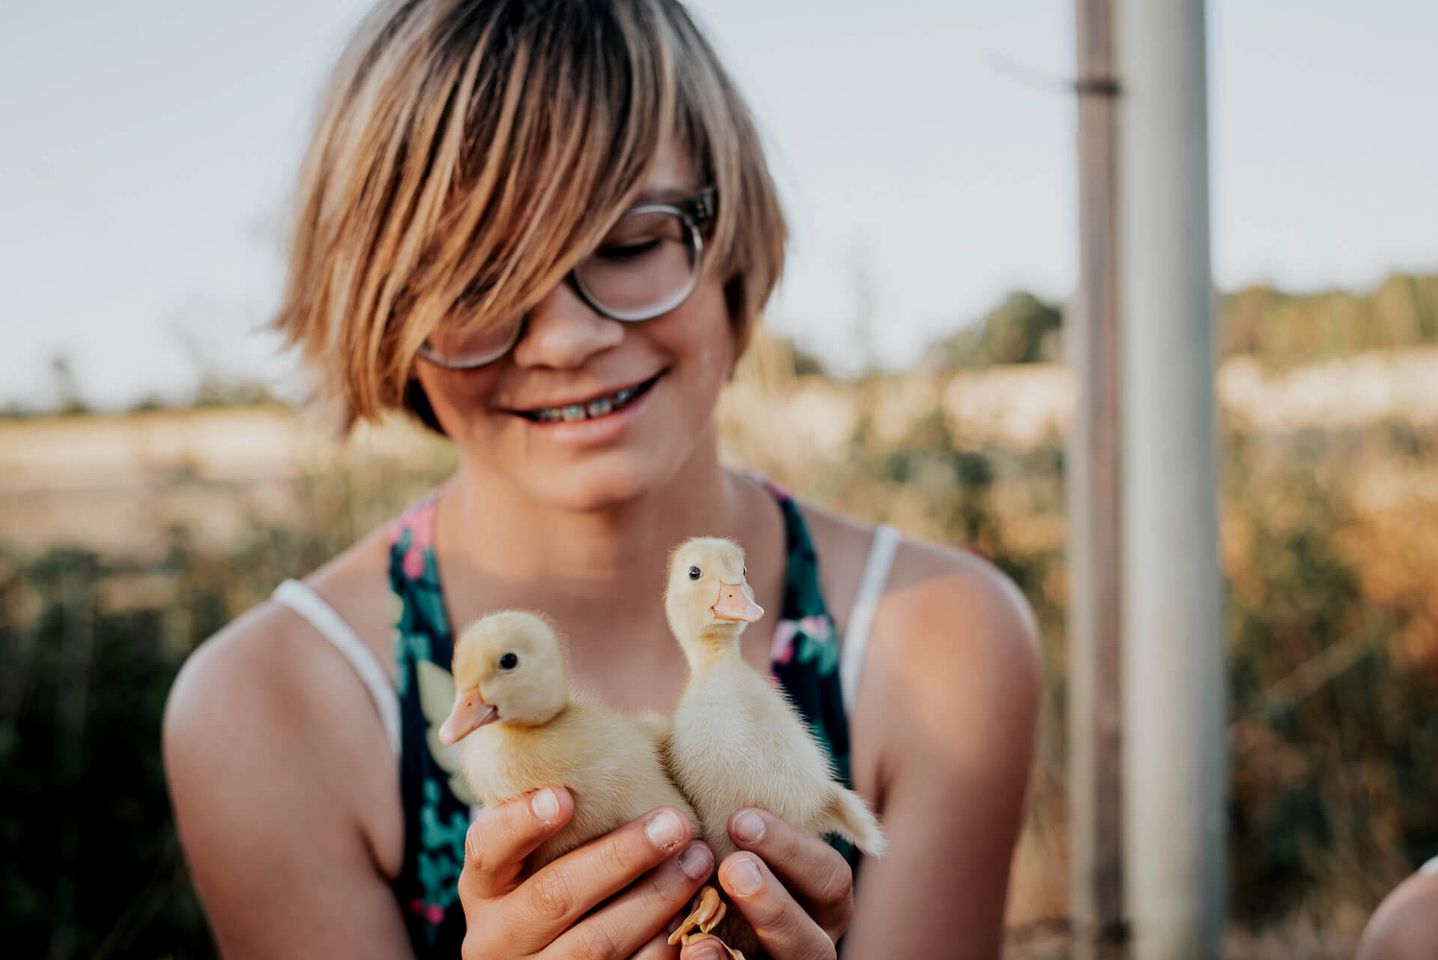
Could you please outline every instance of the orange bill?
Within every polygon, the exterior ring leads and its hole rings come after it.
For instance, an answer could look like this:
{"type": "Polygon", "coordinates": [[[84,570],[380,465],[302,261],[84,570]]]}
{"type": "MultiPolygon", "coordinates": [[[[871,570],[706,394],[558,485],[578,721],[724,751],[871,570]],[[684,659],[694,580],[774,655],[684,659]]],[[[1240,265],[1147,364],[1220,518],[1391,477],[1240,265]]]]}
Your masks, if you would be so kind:
{"type": "Polygon", "coordinates": [[[465,737],[479,727],[496,719],[498,715],[497,707],[487,703],[482,699],[477,688],[466,691],[460,691],[450,713],[438,731],[438,738],[442,744],[450,745],[465,737]]]}
{"type": "Polygon", "coordinates": [[[719,599],[711,609],[717,619],[749,623],[759,620],[765,611],[755,602],[746,583],[732,584],[721,582],[719,599]]]}

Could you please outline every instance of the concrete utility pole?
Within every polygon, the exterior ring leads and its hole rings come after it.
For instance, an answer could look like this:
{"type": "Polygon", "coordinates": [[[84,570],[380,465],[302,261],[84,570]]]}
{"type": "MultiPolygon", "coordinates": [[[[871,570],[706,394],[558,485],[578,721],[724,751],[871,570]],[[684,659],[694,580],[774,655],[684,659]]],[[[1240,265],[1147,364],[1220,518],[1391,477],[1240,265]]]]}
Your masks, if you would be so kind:
{"type": "Polygon", "coordinates": [[[1067,456],[1069,539],[1068,771],[1071,857],[1070,883],[1075,955],[1080,960],[1102,960],[1120,956],[1123,939],[1121,847],[1120,638],[1119,348],[1117,230],[1117,112],[1111,0],[1076,0],[1079,223],[1079,283],[1070,306],[1065,342],[1076,385],[1075,412],[1067,456]]]}
{"type": "Polygon", "coordinates": [[[1216,340],[1210,257],[1204,0],[1118,0],[1117,47],[1122,94],[1119,123],[1120,300],[1123,313],[1122,381],[1123,667],[1124,892],[1135,960],[1183,960],[1221,956],[1224,915],[1226,752],[1224,746],[1224,653],[1217,546],[1216,340]]]}

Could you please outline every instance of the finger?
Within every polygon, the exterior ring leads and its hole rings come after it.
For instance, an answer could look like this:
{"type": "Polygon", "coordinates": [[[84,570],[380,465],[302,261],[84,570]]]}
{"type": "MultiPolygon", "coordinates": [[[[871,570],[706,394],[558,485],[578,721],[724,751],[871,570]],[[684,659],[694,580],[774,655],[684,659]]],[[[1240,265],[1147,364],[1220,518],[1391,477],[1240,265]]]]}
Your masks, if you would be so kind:
{"type": "Polygon", "coordinates": [[[726,858],[719,871],[719,881],[734,905],[753,929],[762,946],[771,955],[793,960],[834,960],[835,942],[790,894],[761,860],[752,854],[736,853],[726,858]]]}
{"type": "MultiPolygon", "coordinates": [[[[689,819],[673,807],[662,807],[555,860],[524,881],[512,894],[520,924],[534,930],[564,930],[586,913],[659,864],[674,857],[690,840],[689,819]]],[[[632,943],[631,951],[656,931],[657,926],[632,943]]],[[[678,909],[677,905],[660,918],[661,924],[678,909]]],[[[544,946],[550,940],[544,939],[535,945],[544,946]]],[[[603,946],[597,941],[586,946],[603,946]]],[[[582,949],[578,955],[589,956],[582,949]]]]}
{"type": "Polygon", "coordinates": [[[730,954],[724,950],[718,941],[713,939],[696,940],[685,946],[680,954],[680,960],[730,960],[730,954]]]}
{"type": "MultiPolygon", "coordinates": [[[[542,956],[628,958],[657,937],[667,941],[669,921],[676,913],[687,907],[703,882],[712,875],[715,861],[712,851],[703,842],[694,842],[678,855],[659,865],[608,904],[568,930],[542,956]]],[[[672,952],[660,956],[674,956],[672,952]]]]}
{"type": "Polygon", "coordinates": [[[846,929],[853,915],[853,874],[848,862],[828,843],[807,833],[782,818],[756,808],[741,808],[729,819],[728,832],[740,848],[754,852],[773,872],[795,898],[805,905],[822,928],[836,934],[846,929]]]}
{"type": "Polygon", "coordinates": [[[677,960],[680,948],[676,945],[672,946],[667,942],[668,934],[667,930],[661,929],[637,952],[633,955],[632,960],[677,960]]]}
{"type": "Polygon", "coordinates": [[[465,861],[458,883],[462,901],[486,900],[504,895],[517,886],[525,858],[543,842],[557,833],[569,822],[574,810],[573,798],[563,787],[542,789],[499,805],[482,809],[470,825],[465,837],[465,861]]]}

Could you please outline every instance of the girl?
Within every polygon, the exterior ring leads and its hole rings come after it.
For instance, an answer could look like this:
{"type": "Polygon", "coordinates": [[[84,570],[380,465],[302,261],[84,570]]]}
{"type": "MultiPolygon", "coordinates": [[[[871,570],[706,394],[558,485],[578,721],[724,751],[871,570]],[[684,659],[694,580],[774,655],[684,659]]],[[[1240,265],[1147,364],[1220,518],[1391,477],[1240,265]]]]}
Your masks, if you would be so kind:
{"type": "Polygon", "coordinates": [[[964,551],[908,542],[806,504],[718,461],[713,409],[781,272],[786,230],[751,117],[715,57],[677,0],[391,0],[372,13],[336,70],[302,174],[288,285],[276,326],[301,350],[349,424],[403,408],[456,445],[460,468],[433,494],[202,645],[177,680],[166,715],[165,752],[180,838],[222,950],[231,957],[676,957],[664,930],[704,882],[717,878],[776,959],[832,957],[843,934],[846,958],[998,956],[1007,885],[1032,748],[1038,680],[1033,618],[1015,588],[990,566],[964,551]],[[456,626],[499,607],[543,610],[569,637],[573,680],[620,708],[668,711],[684,686],[687,665],[666,626],[661,596],[667,550],[698,534],[730,536],[745,546],[755,597],[771,614],[743,635],[744,657],[773,674],[827,744],[837,769],[881,814],[891,853],[857,872],[844,854],[761,810],[736,810],[729,827],[740,850],[720,865],[672,811],[660,809],[527,877],[523,858],[572,815],[574,799],[560,786],[471,816],[431,728],[456,626]]]}

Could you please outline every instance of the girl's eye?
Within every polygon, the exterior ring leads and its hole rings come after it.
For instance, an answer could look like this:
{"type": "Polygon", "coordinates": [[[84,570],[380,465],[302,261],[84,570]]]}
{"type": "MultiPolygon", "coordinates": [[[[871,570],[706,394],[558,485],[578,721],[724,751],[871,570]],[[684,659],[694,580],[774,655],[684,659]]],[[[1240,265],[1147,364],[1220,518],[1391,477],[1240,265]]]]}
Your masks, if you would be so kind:
{"type": "Polygon", "coordinates": [[[605,261],[616,262],[638,259],[658,247],[662,241],[661,237],[639,240],[632,240],[621,243],[604,244],[595,251],[595,256],[605,261]]]}
{"type": "Polygon", "coordinates": [[[517,666],[519,661],[517,655],[512,652],[507,652],[500,658],[499,665],[500,669],[508,671],[513,669],[517,666]]]}
{"type": "Polygon", "coordinates": [[[688,571],[689,579],[696,581],[702,576],[702,572],[698,566],[691,566],[688,571]]]}

